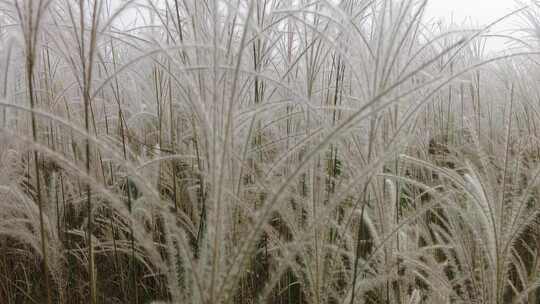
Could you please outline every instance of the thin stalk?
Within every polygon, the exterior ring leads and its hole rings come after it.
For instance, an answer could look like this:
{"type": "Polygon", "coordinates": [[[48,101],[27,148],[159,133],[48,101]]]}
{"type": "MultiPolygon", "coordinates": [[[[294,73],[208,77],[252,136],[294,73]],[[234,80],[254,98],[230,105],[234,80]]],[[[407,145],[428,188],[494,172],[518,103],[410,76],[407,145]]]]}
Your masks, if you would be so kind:
{"type": "MultiPolygon", "coordinates": [[[[90,41],[88,57],[85,56],[85,41],[84,37],[85,31],[84,4],[84,0],[79,0],[80,16],[80,36],[81,50],[80,52],[82,68],[82,73],[84,78],[83,83],[83,93],[84,109],[85,129],[88,134],[90,133],[91,89],[92,74],[94,53],[96,48],[97,29],[98,19],[98,0],[94,1],[92,12],[92,21],[90,35],[90,41]]],[[[87,201],[86,205],[87,209],[87,229],[88,263],[88,267],[90,291],[90,300],[91,304],[97,304],[97,287],[96,285],[94,253],[92,238],[93,226],[92,200],[91,185],[87,182],[86,187],[87,201]]],[[[86,164],[85,169],[87,174],[90,175],[91,156],[90,141],[87,137],[85,143],[86,164]]]]}
{"type": "MultiPolygon", "coordinates": [[[[37,150],[33,150],[33,155],[36,180],[36,198],[39,210],[40,233],[41,241],[41,248],[43,255],[42,266],[43,274],[45,277],[45,282],[47,297],[47,303],[52,304],[52,296],[51,285],[48,272],[49,267],[48,258],[47,239],[45,231],[44,216],[42,195],[40,178],[41,172],[40,173],[39,155],[37,150]]],[[[33,77],[34,64],[33,51],[31,47],[29,47],[26,57],[26,73],[30,104],[31,109],[34,110],[35,104],[33,77]]],[[[38,142],[36,117],[33,110],[31,113],[31,119],[32,137],[34,142],[38,142]]]]}

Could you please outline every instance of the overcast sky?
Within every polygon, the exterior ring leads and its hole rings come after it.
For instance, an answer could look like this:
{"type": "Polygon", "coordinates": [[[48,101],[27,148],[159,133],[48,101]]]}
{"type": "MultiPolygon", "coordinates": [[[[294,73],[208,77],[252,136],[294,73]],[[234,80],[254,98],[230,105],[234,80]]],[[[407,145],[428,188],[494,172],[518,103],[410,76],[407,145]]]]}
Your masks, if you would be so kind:
{"type": "Polygon", "coordinates": [[[456,20],[464,19],[469,16],[479,20],[481,22],[489,22],[510,12],[513,8],[517,7],[514,0],[428,0],[428,13],[434,16],[447,16],[454,14],[456,20]]]}
{"type": "MultiPolygon", "coordinates": [[[[434,21],[442,18],[448,22],[452,17],[456,23],[460,24],[465,20],[470,17],[475,24],[477,21],[479,25],[486,25],[507,14],[520,7],[514,0],[428,0],[426,20],[430,20],[434,21]]],[[[517,27],[516,19],[509,20],[494,27],[492,31],[498,32],[517,27]]],[[[492,50],[496,51],[505,48],[504,41],[499,39],[494,40],[487,46],[492,50]]]]}

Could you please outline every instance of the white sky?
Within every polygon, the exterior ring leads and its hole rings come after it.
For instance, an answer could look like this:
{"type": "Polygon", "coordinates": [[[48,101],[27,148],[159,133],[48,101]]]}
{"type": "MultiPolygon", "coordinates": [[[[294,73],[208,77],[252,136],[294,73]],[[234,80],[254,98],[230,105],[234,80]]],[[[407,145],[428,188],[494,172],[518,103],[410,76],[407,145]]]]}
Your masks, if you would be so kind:
{"type": "MultiPolygon", "coordinates": [[[[490,23],[520,7],[515,0],[428,0],[426,20],[434,20],[442,19],[448,22],[453,18],[454,22],[461,25],[469,17],[473,24],[486,25],[490,23]]],[[[501,23],[492,29],[491,33],[499,32],[517,27],[516,18],[513,18],[501,23]]],[[[504,40],[500,39],[493,39],[486,47],[492,51],[496,51],[505,49],[504,40]]],[[[467,22],[469,25],[471,22],[467,22]]]]}
{"type": "Polygon", "coordinates": [[[448,16],[453,13],[457,21],[465,18],[469,16],[479,20],[481,22],[489,22],[508,13],[517,6],[514,0],[428,0],[428,13],[434,16],[448,16]]]}

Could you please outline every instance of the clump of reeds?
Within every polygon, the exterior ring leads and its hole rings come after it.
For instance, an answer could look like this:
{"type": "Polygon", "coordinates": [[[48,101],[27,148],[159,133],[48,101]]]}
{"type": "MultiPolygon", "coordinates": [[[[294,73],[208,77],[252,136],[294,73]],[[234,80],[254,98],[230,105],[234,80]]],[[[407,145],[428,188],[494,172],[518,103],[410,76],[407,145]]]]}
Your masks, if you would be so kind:
{"type": "MultiPolygon", "coordinates": [[[[512,40],[528,49],[489,58],[481,54],[487,28],[454,30],[424,22],[427,1],[353,0],[331,1],[234,0],[106,1],[9,0],[0,3],[0,53],[2,124],[0,140],[0,303],[313,303],[534,303],[540,274],[537,191],[540,175],[537,129],[538,122],[536,52],[527,37],[512,40]]],[[[535,6],[509,14],[524,16],[532,29],[539,25],[535,6]]]]}

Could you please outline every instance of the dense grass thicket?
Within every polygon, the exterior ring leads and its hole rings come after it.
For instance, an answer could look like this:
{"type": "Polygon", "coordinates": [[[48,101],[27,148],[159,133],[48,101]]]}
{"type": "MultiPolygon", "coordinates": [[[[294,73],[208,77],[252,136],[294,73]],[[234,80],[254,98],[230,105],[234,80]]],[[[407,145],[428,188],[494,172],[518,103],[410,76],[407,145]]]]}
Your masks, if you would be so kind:
{"type": "Polygon", "coordinates": [[[512,17],[520,28],[507,37],[508,49],[502,54],[485,53],[490,27],[425,22],[426,0],[0,0],[0,303],[193,303],[208,304],[243,303],[301,304],[540,303],[540,6],[524,2],[506,16],[494,16],[494,21],[512,17]]]}

